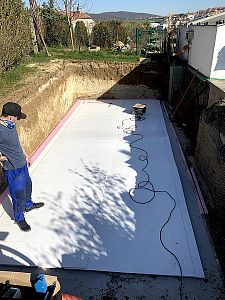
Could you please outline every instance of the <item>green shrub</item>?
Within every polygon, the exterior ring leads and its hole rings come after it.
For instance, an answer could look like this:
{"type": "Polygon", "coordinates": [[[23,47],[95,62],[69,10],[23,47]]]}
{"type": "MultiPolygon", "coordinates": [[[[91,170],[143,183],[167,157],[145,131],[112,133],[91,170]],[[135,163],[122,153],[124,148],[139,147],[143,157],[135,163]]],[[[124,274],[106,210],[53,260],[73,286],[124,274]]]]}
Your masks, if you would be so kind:
{"type": "Polygon", "coordinates": [[[32,47],[30,24],[28,11],[24,7],[22,0],[5,0],[0,2],[0,74],[18,64],[23,61],[26,56],[31,53],[32,47]]]}

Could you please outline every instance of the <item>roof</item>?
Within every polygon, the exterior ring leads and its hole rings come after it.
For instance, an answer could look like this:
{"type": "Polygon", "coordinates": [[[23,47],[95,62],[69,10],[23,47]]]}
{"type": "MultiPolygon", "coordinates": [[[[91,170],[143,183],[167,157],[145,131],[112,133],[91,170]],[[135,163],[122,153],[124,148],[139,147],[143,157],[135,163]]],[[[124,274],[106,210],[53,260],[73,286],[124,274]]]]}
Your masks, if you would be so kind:
{"type": "Polygon", "coordinates": [[[75,11],[77,12],[73,13],[72,19],[74,20],[85,19],[92,19],[89,15],[85,13],[80,11],[75,11]]]}
{"type": "Polygon", "coordinates": [[[221,20],[225,20],[225,12],[221,12],[223,13],[217,13],[219,14],[212,15],[208,17],[201,18],[193,20],[187,23],[190,25],[192,23],[194,25],[198,23],[206,23],[204,22],[212,23],[216,23],[216,22],[221,20]]]}

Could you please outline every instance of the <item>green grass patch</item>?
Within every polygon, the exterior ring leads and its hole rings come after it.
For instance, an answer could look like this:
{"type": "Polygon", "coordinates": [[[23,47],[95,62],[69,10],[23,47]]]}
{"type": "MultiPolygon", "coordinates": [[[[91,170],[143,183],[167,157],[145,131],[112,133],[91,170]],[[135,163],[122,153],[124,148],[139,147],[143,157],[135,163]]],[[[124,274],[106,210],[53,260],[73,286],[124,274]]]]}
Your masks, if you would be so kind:
{"type": "Polygon", "coordinates": [[[103,50],[101,50],[97,52],[91,52],[87,50],[83,50],[81,51],[75,50],[73,51],[69,49],[61,48],[49,48],[49,52],[51,55],[49,58],[44,51],[36,54],[29,59],[29,62],[32,63],[32,62],[41,63],[47,62],[55,59],[70,60],[87,60],[91,61],[95,60],[99,61],[118,62],[128,62],[133,63],[137,62],[139,58],[137,55],[129,53],[115,52],[103,50]]]}
{"type": "Polygon", "coordinates": [[[9,70],[4,74],[0,77],[0,95],[4,96],[5,95],[12,90],[21,86],[23,84],[19,82],[24,78],[26,74],[35,72],[36,67],[30,67],[26,65],[22,64],[13,69],[9,70]]]}

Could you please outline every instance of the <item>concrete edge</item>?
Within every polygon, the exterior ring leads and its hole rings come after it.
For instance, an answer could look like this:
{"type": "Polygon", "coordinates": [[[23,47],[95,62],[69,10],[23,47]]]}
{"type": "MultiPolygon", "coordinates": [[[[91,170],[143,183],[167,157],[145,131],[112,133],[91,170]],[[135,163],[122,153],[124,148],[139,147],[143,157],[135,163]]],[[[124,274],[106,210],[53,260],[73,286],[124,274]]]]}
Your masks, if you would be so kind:
{"type": "Polygon", "coordinates": [[[167,112],[165,106],[162,101],[161,104],[163,114],[171,145],[175,161],[177,166],[185,196],[186,202],[190,217],[195,237],[206,278],[206,280],[210,280],[213,278],[219,279],[223,279],[222,271],[217,259],[215,250],[207,228],[207,225],[199,210],[196,198],[197,191],[192,178],[190,175],[190,171],[181,147],[175,132],[171,123],[167,112]]]}

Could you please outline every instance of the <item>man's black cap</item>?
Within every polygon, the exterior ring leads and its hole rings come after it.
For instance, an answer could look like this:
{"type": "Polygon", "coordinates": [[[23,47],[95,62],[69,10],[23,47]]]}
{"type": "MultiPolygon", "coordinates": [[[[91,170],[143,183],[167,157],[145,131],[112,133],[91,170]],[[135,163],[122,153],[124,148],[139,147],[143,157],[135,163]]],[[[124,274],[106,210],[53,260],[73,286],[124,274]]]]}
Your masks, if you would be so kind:
{"type": "Polygon", "coordinates": [[[11,102],[7,102],[7,103],[3,105],[2,112],[3,116],[4,115],[14,116],[17,117],[18,120],[23,119],[27,118],[26,117],[26,114],[22,113],[21,108],[21,106],[17,103],[11,102]]]}

